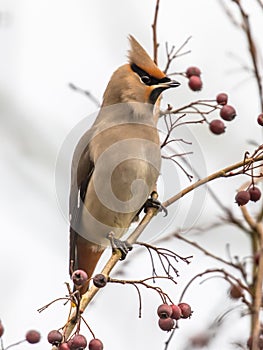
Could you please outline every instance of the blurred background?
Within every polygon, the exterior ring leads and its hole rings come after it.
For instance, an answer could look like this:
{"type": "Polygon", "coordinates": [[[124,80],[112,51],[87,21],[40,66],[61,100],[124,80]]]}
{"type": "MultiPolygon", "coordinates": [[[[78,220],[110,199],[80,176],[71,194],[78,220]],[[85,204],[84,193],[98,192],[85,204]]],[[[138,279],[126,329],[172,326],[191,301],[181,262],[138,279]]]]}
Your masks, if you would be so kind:
{"type": "MultiPolygon", "coordinates": [[[[87,90],[100,101],[107,83],[113,71],[127,61],[128,35],[133,34],[152,56],[152,25],[156,1],[124,1],[0,0],[0,6],[0,151],[1,179],[0,186],[1,224],[0,253],[1,265],[0,317],[5,327],[4,345],[23,339],[27,329],[38,329],[44,338],[34,349],[45,349],[49,346],[45,338],[50,330],[62,327],[66,320],[68,308],[60,301],[40,314],[36,310],[56,298],[63,297],[67,292],[64,282],[68,281],[68,238],[67,205],[71,153],[74,147],[76,131],[90,127],[98,109],[91,99],[69,88],[69,82],[87,90]]],[[[206,125],[177,128],[178,136],[193,142],[192,147],[182,145],[184,151],[195,151],[188,160],[203,177],[232,163],[242,160],[245,151],[253,151],[251,140],[259,144],[261,140],[261,131],[256,121],[260,108],[256,84],[251,73],[245,67],[252,67],[244,33],[230,22],[218,0],[201,0],[161,0],[158,20],[159,66],[163,69],[166,63],[165,42],[178,48],[191,36],[184,50],[192,52],[173,61],[171,72],[183,72],[191,64],[201,68],[204,85],[201,92],[195,93],[188,88],[187,81],[181,76],[175,77],[183,84],[179,89],[165,93],[162,104],[177,107],[198,99],[214,99],[219,92],[229,93],[229,103],[236,108],[238,116],[228,126],[225,134],[218,136],[211,134],[206,125]]],[[[100,292],[86,312],[85,318],[97,336],[104,341],[105,349],[163,349],[168,335],[158,329],[156,311],[161,299],[151,290],[142,290],[143,305],[142,318],[138,320],[138,299],[133,287],[113,285],[100,292]]],[[[218,254],[227,257],[226,243],[230,243],[232,255],[250,255],[248,238],[232,226],[204,230],[209,225],[219,221],[222,213],[204,188],[183,199],[169,210],[168,219],[157,217],[145,237],[159,236],[179,229],[189,231],[188,236],[218,254]]],[[[191,334],[205,331],[215,317],[233,305],[227,297],[227,284],[221,279],[213,279],[201,285],[196,282],[185,296],[194,309],[193,319],[182,321],[170,348],[184,349],[191,334]]],[[[181,256],[195,255],[189,267],[182,263],[177,264],[180,275],[177,287],[168,283],[163,284],[176,301],[185,285],[197,272],[219,265],[193,248],[173,239],[169,244],[181,256]]],[[[235,312],[221,329],[209,349],[233,349],[233,341],[246,341],[249,331],[247,318],[239,320],[240,314],[235,312]]],[[[163,201],[189,184],[189,180],[176,167],[165,162],[160,183],[163,201]]],[[[236,178],[217,180],[211,185],[222,201],[241,216],[234,202],[235,192],[245,179],[236,178]]],[[[123,272],[127,278],[143,278],[151,275],[150,258],[144,251],[127,261],[123,272]]],[[[255,41],[262,41],[262,12],[257,1],[243,1],[251,20],[255,41]]],[[[225,1],[230,7],[232,13],[239,22],[239,14],[233,1],[225,1]]],[[[83,331],[89,339],[88,329],[83,326],[83,331]]],[[[110,252],[106,252],[102,266],[110,252]]],[[[121,263],[115,270],[120,273],[121,263]]],[[[33,345],[22,344],[25,349],[33,345]]]]}

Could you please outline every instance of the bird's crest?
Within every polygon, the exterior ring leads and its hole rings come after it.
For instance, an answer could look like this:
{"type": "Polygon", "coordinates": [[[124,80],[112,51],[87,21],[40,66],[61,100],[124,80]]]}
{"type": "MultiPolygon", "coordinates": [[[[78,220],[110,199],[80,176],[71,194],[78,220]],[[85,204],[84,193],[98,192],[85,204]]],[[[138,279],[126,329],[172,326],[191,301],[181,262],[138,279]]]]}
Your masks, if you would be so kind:
{"type": "Polygon", "coordinates": [[[158,79],[161,79],[165,77],[165,75],[157,66],[148,54],[132,35],[129,35],[129,39],[131,48],[130,47],[129,53],[128,55],[130,64],[134,64],[152,76],[158,79]]]}

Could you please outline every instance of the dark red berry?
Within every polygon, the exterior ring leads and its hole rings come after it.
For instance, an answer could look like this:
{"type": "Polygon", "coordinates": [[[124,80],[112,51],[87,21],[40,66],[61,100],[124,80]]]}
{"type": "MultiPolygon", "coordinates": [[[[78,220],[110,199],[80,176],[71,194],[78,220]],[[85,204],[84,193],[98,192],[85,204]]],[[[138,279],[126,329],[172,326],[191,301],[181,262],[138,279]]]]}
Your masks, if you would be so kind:
{"type": "Polygon", "coordinates": [[[85,349],[87,345],[87,341],[85,337],[83,335],[77,334],[71,339],[69,343],[70,349],[71,350],[80,350],[85,349]]]}
{"type": "Polygon", "coordinates": [[[202,88],[202,81],[199,76],[194,75],[189,78],[188,84],[191,90],[196,91],[200,91],[202,88]]]}
{"type": "Polygon", "coordinates": [[[233,285],[235,284],[231,285],[230,289],[229,290],[229,296],[234,299],[238,299],[242,297],[243,296],[243,292],[242,288],[238,285],[233,285]]]}
{"type": "Polygon", "coordinates": [[[228,95],[225,93],[221,93],[217,95],[216,100],[218,104],[222,105],[226,105],[228,100],[228,95]]]}
{"type": "Polygon", "coordinates": [[[1,338],[4,332],[4,328],[2,323],[0,320],[0,338],[1,338]]]}
{"type": "Polygon", "coordinates": [[[180,319],[182,315],[182,313],[180,307],[177,305],[172,304],[171,306],[172,308],[172,313],[171,318],[175,319],[176,320],[180,319]]]}
{"type": "Polygon", "coordinates": [[[259,188],[254,186],[255,187],[251,187],[249,190],[250,198],[250,200],[255,202],[259,200],[261,197],[261,192],[259,188]]]}
{"type": "Polygon", "coordinates": [[[58,346],[61,342],[63,338],[62,334],[57,330],[53,330],[48,333],[47,339],[50,344],[58,346]]]}
{"type": "Polygon", "coordinates": [[[173,329],[174,325],[174,320],[172,318],[168,317],[169,318],[159,318],[158,324],[161,329],[165,331],[171,331],[173,329]]]}
{"type": "Polygon", "coordinates": [[[98,339],[95,338],[90,341],[88,346],[89,350],[102,350],[103,348],[103,343],[98,339]]]}
{"type": "Polygon", "coordinates": [[[209,128],[211,132],[217,135],[219,135],[225,132],[225,127],[224,123],[220,120],[218,119],[216,119],[212,121],[209,124],[209,128]]]}
{"type": "Polygon", "coordinates": [[[33,344],[37,343],[39,342],[41,337],[39,332],[35,330],[29,330],[26,334],[26,339],[28,343],[33,344]]]}
{"type": "Polygon", "coordinates": [[[263,126],[263,113],[262,113],[258,115],[257,121],[259,125],[263,126]]]}
{"type": "Polygon", "coordinates": [[[157,312],[157,313],[160,318],[167,318],[171,317],[173,311],[171,306],[167,304],[162,304],[158,307],[157,312]]]}
{"type": "Polygon", "coordinates": [[[97,288],[101,288],[105,287],[107,283],[107,279],[105,275],[101,274],[96,274],[98,275],[95,275],[93,279],[93,283],[97,288]]]}
{"type": "Polygon", "coordinates": [[[70,345],[69,347],[68,343],[64,342],[65,343],[62,343],[59,345],[58,350],[70,350],[70,345]]]}
{"type": "Polygon", "coordinates": [[[240,191],[236,194],[235,198],[236,202],[239,206],[242,206],[248,203],[250,199],[250,193],[247,191],[246,191],[242,190],[244,191],[240,191]]]}
{"type": "Polygon", "coordinates": [[[186,303],[182,303],[178,304],[178,305],[181,310],[182,314],[182,316],[180,317],[184,318],[188,318],[190,317],[192,313],[190,305],[186,303]]]}
{"type": "Polygon", "coordinates": [[[201,74],[201,70],[197,67],[193,66],[189,67],[188,67],[186,71],[186,75],[189,79],[192,76],[198,76],[198,78],[201,74]]]}
{"type": "Polygon", "coordinates": [[[72,275],[72,279],[74,284],[77,286],[83,286],[86,282],[88,278],[87,273],[83,270],[79,270],[81,269],[74,271],[72,275]]]}
{"type": "Polygon", "coordinates": [[[227,121],[231,121],[235,118],[236,114],[236,112],[234,108],[234,107],[231,106],[226,104],[227,105],[225,105],[221,108],[220,113],[221,118],[227,121]]]}

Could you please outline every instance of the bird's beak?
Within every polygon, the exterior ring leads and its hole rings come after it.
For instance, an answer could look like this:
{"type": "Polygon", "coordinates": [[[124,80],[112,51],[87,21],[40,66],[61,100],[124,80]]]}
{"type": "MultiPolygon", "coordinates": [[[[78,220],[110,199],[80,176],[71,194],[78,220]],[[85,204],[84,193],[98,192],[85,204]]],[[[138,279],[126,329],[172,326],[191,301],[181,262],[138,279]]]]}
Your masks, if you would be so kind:
{"type": "Polygon", "coordinates": [[[174,88],[179,87],[181,85],[178,81],[174,80],[171,80],[166,82],[160,83],[159,82],[158,87],[162,87],[163,89],[174,88]]]}

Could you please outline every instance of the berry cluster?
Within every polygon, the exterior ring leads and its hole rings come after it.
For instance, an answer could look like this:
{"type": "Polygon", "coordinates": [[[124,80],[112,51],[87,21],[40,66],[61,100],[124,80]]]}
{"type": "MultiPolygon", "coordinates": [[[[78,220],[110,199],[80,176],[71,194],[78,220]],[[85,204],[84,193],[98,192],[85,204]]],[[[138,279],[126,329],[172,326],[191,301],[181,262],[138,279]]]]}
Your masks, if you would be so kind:
{"type": "Polygon", "coordinates": [[[188,82],[189,88],[193,91],[200,91],[202,88],[203,83],[200,77],[201,73],[201,71],[198,67],[192,66],[188,68],[187,67],[186,74],[185,72],[187,78],[189,79],[188,82]]]}
{"type": "Polygon", "coordinates": [[[216,119],[210,122],[209,124],[209,128],[211,132],[217,135],[219,135],[225,132],[225,125],[223,121],[221,120],[222,118],[225,121],[231,121],[235,118],[236,114],[235,108],[230,105],[227,104],[228,100],[228,95],[225,93],[221,93],[217,95],[216,100],[219,108],[220,105],[220,114],[221,119],[220,119],[216,119]]]}
{"type": "Polygon", "coordinates": [[[192,311],[190,305],[186,303],[180,303],[177,305],[174,304],[170,305],[166,304],[162,304],[158,307],[157,312],[159,319],[158,323],[160,328],[165,331],[170,331],[174,328],[175,320],[190,318],[192,314],[192,311]]]}
{"type": "Polygon", "coordinates": [[[261,197],[261,192],[259,188],[255,186],[253,186],[247,190],[243,190],[238,192],[235,197],[235,199],[236,203],[240,206],[242,206],[246,204],[250,201],[257,202],[261,197]]]}
{"type": "Polygon", "coordinates": [[[63,337],[62,333],[57,330],[53,330],[48,333],[48,334],[47,338],[48,342],[54,346],[58,347],[58,350],[81,350],[85,349],[88,345],[88,349],[91,350],[102,350],[103,348],[103,344],[99,339],[93,338],[88,344],[87,341],[86,337],[80,334],[76,334],[66,342],[63,342],[63,337]]]}

